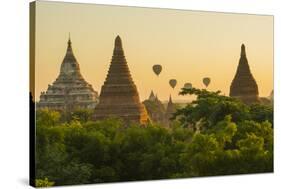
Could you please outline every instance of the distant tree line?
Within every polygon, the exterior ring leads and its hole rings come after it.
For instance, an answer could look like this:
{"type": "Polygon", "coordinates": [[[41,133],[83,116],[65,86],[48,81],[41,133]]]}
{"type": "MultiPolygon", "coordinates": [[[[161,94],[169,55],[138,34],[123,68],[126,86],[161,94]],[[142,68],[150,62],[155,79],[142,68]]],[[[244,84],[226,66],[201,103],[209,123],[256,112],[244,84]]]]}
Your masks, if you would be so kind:
{"type": "Polygon", "coordinates": [[[249,106],[233,98],[223,96],[218,92],[212,92],[192,88],[194,89],[183,89],[181,95],[196,95],[197,99],[183,108],[177,110],[170,128],[155,124],[148,124],[146,128],[135,124],[126,127],[120,119],[110,118],[106,120],[92,122],[91,117],[93,112],[89,110],[78,110],[66,115],[62,113],[45,109],[36,111],[36,183],[38,187],[43,186],[82,184],[93,183],[127,181],[191,177],[271,172],[273,171],[273,107],[257,104],[249,106]]]}

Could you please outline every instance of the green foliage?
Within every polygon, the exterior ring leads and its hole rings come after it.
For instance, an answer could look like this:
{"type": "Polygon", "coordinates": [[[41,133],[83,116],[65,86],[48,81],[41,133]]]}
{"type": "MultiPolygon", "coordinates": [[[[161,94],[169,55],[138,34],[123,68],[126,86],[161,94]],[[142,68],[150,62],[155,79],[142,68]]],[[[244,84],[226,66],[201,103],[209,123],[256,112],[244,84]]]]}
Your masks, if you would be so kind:
{"type": "Polygon", "coordinates": [[[231,116],[229,115],[225,117],[224,120],[219,122],[215,125],[209,130],[207,132],[213,134],[216,139],[221,147],[224,148],[226,143],[231,143],[232,141],[233,136],[236,134],[237,130],[237,125],[233,122],[231,122],[231,116]]]}
{"type": "Polygon", "coordinates": [[[220,95],[220,91],[215,92],[211,92],[204,89],[202,90],[193,88],[189,89],[183,88],[180,94],[183,95],[196,95],[197,99],[183,108],[178,110],[175,114],[174,118],[179,116],[181,123],[185,126],[190,126],[196,129],[195,126],[196,124],[200,123],[200,129],[204,130],[214,125],[218,122],[224,120],[225,116],[230,115],[233,121],[236,123],[246,120],[252,120],[258,122],[269,121],[272,125],[273,121],[273,107],[271,106],[259,104],[255,104],[248,106],[237,99],[231,97],[225,96],[220,95]]]}
{"type": "Polygon", "coordinates": [[[54,185],[54,182],[49,181],[46,177],[45,179],[36,179],[35,182],[35,186],[38,187],[50,187],[54,185]]]}
{"type": "Polygon", "coordinates": [[[47,109],[43,109],[41,110],[37,110],[36,113],[36,125],[37,125],[54,126],[59,123],[60,118],[61,116],[59,112],[47,109]]]}
{"type": "Polygon", "coordinates": [[[236,174],[273,172],[273,143],[272,108],[261,105],[248,106],[235,99],[219,95],[219,92],[209,92],[205,90],[192,89],[183,91],[182,94],[195,94],[199,98],[183,108],[178,110],[175,116],[181,119],[173,121],[170,128],[165,128],[160,125],[152,124],[142,127],[136,124],[128,126],[118,119],[112,118],[101,121],[91,121],[89,112],[80,110],[72,113],[72,118],[65,122],[61,120],[61,113],[45,110],[36,113],[36,176],[41,186],[49,184],[61,185],[140,180],[175,178],[236,174]],[[50,184],[48,180],[40,180],[40,178],[47,178],[52,181],[50,184]]]}
{"type": "Polygon", "coordinates": [[[254,104],[250,106],[250,111],[252,120],[259,122],[268,121],[273,125],[273,106],[271,105],[264,105],[258,104],[254,104]]]}
{"type": "Polygon", "coordinates": [[[234,122],[238,122],[242,120],[248,119],[250,115],[249,112],[249,108],[244,104],[238,100],[234,98],[219,95],[221,91],[214,92],[210,92],[204,89],[202,90],[193,88],[189,89],[183,88],[182,92],[179,93],[182,95],[188,94],[193,95],[197,95],[197,99],[190,104],[189,104],[184,108],[180,109],[176,112],[174,117],[178,117],[184,126],[188,126],[192,127],[196,130],[197,129],[205,130],[223,120],[229,114],[234,122]]]}
{"type": "Polygon", "coordinates": [[[71,119],[73,120],[77,120],[83,123],[85,123],[91,120],[92,120],[93,112],[93,110],[91,109],[76,109],[75,111],[71,113],[71,119]]]}

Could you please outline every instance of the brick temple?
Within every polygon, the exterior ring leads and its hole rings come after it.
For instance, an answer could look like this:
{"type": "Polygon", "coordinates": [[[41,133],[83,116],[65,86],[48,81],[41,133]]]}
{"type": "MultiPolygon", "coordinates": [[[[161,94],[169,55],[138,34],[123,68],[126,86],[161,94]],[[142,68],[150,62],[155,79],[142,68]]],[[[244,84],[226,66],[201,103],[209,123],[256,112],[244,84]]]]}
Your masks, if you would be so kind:
{"type": "Polygon", "coordinates": [[[48,85],[47,92],[41,92],[40,99],[36,107],[40,109],[45,108],[57,110],[65,110],[70,111],[75,109],[84,108],[93,109],[97,103],[98,93],[93,89],[92,85],[85,81],[80,72],[80,68],[78,63],[74,55],[72,49],[72,45],[69,37],[66,53],[60,68],[60,72],[59,75],[52,85],[48,85]]]}
{"type": "Polygon", "coordinates": [[[242,101],[247,104],[250,104],[259,102],[259,95],[258,86],[250,70],[250,69],[246,55],[245,45],[243,44],[242,43],[241,50],[241,54],[239,62],[237,69],[236,74],[231,84],[230,89],[230,96],[233,97],[240,99],[242,101]]]}
{"type": "Polygon", "coordinates": [[[118,35],[115,40],[115,44],[112,58],[111,62],[106,79],[101,89],[99,101],[94,111],[94,115],[93,116],[94,120],[101,120],[110,117],[117,117],[123,119],[127,123],[133,122],[141,124],[146,124],[149,119],[147,112],[144,106],[140,101],[140,100],[136,85],[135,85],[131,76],[127,62],[124,55],[121,38],[118,35]]]}

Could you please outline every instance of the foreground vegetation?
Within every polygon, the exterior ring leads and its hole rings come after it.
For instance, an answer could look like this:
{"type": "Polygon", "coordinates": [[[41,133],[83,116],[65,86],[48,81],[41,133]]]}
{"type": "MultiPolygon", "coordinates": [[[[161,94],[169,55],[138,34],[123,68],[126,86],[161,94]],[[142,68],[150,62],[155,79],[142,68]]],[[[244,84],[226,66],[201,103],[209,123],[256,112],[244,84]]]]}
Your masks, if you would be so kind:
{"type": "Polygon", "coordinates": [[[91,122],[92,111],[86,110],[79,110],[66,116],[58,112],[47,110],[36,111],[36,179],[37,186],[63,185],[108,182],[176,178],[233,174],[273,172],[273,110],[271,106],[257,105],[248,106],[235,99],[221,95],[217,92],[209,92],[205,90],[191,89],[185,89],[180,94],[185,95],[197,95],[197,99],[175,113],[174,120],[171,128],[165,128],[160,125],[150,124],[145,128],[138,125],[125,126],[121,120],[113,118],[102,121],[91,122]]]}

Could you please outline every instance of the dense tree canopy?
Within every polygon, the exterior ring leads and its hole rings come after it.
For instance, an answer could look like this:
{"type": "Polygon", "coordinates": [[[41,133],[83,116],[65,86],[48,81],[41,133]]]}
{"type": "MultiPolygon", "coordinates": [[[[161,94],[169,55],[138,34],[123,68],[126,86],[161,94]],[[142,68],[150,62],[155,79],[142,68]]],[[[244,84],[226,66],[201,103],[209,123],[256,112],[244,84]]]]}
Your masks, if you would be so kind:
{"type": "Polygon", "coordinates": [[[205,176],[269,172],[273,172],[273,110],[271,106],[257,105],[248,106],[235,99],[221,95],[217,92],[194,89],[183,89],[182,94],[197,94],[197,99],[176,112],[171,128],[165,128],[160,125],[150,124],[145,127],[134,125],[125,126],[121,120],[112,118],[102,121],[91,121],[91,113],[87,110],[81,110],[71,113],[69,119],[65,122],[62,113],[49,110],[38,110],[36,116],[36,182],[38,186],[78,184],[106,182],[127,181],[205,176]]]}

